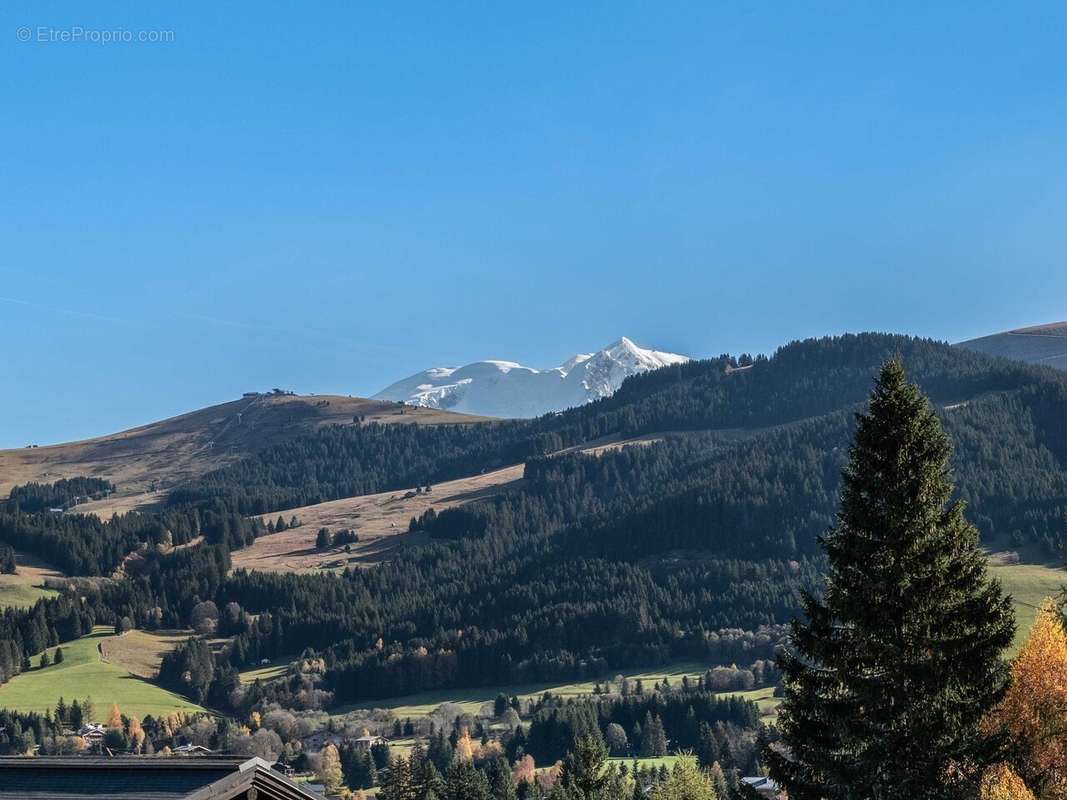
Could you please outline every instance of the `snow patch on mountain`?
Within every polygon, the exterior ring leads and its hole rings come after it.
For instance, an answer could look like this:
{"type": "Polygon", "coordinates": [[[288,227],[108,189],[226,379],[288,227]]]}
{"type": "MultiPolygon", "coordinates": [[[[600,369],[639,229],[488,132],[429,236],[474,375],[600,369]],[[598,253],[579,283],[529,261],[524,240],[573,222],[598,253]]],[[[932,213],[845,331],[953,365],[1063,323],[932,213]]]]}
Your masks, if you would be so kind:
{"type": "Polygon", "coordinates": [[[643,348],[625,337],[595,353],[574,355],[555,368],[535,369],[510,361],[490,360],[477,362],[460,367],[430,368],[395,383],[376,394],[374,398],[485,416],[527,418],[579,405],[612,395],[628,376],[691,360],[686,356],[643,348]]]}

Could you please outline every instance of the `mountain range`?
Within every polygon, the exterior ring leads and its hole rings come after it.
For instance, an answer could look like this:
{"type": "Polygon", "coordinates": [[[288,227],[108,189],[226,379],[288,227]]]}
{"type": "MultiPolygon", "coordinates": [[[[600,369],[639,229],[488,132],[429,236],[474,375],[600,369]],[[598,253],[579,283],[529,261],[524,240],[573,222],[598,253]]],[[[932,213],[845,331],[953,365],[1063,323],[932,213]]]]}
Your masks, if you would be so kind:
{"type": "Polygon", "coordinates": [[[476,362],[459,367],[439,367],[427,369],[392,384],[373,396],[377,400],[400,401],[411,405],[493,417],[530,418],[576,406],[613,395],[626,378],[652,370],[689,361],[690,357],[641,347],[625,336],[597,352],[572,356],[558,366],[546,369],[531,368],[511,361],[489,360],[476,362]]]}

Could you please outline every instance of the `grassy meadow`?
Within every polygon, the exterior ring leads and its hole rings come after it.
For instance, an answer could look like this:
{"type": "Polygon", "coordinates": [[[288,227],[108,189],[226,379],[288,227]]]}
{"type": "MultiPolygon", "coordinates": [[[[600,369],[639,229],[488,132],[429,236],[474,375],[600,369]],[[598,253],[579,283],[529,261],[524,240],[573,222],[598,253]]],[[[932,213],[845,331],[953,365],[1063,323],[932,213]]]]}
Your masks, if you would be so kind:
{"type": "Polygon", "coordinates": [[[241,684],[249,684],[259,680],[267,681],[285,675],[292,658],[277,658],[271,660],[269,664],[241,671],[239,674],[241,684]]]}
{"type": "Polygon", "coordinates": [[[992,557],[990,567],[991,574],[997,577],[1001,580],[1004,591],[1012,597],[1017,623],[1016,637],[1011,652],[1012,656],[1020,648],[1027,636],[1036,616],[1037,610],[1044,599],[1051,596],[1056,596],[1067,581],[1067,571],[1059,567],[1048,565],[999,563],[996,557],[992,557]]]}
{"type": "Polygon", "coordinates": [[[16,574],[0,574],[0,610],[10,607],[21,608],[30,607],[40,599],[54,596],[58,593],[54,590],[42,588],[45,577],[63,577],[61,573],[50,565],[34,557],[16,551],[16,574]]]}
{"type": "MultiPolygon", "coordinates": [[[[141,634],[141,645],[123,642],[120,649],[114,640],[118,639],[110,628],[98,625],[91,634],[63,645],[64,661],[42,669],[37,666],[40,654],[33,656],[33,669],[14,678],[0,688],[0,707],[21,711],[44,711],[54,707],[61,696],[67,701],[91,697],[95,707],[95,716],[100,719],[105,718],[112,703],[117,704],[122,712],[130,716],[163,715],[173,711],[204,711],[199,706],[134,674],[121,660],[105,661],[101,654],[101,648],[112,653],[142,651],[160,647],[150,634],[141,634]]],[[[139,652],[132,666],[144,665],[147,656],[139,652]]],[[[48,648],[49,657],[54,656],[55,648],[48,648]]]]}

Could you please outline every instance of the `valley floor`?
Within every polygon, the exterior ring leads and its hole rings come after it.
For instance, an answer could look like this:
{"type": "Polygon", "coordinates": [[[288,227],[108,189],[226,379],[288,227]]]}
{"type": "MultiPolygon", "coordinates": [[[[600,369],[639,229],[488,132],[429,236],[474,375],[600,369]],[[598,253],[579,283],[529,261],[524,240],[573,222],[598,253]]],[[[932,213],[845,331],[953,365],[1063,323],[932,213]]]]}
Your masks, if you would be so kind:
{"type": "MultiPolygon", "coordinates": [[[[524,684],[464,689],[430,691],[402,697],[388,698],[340,707],[331,711],[338,716],[359,709],[389,709],[396,718],[427,716],[443,703],[458,705],[466,713],[476,714],[485,704],[492,704],[497,695],[517,696],[522,700],[535,699],[546,693],[565,698],[592,696],[597,681],[579,681],[581,682],[524,684]]],[[[695,682],[699,676],[716,664],[696,662],[681,662],[661,668],[621,670],[606,677],[601,682],[613,680],[617,673],[633,681],[641,680],[647,689],[666,678],[673,684],[679,684],[685,675],[695,682]]],[[[748,691],[724,692],[723,695],[738,695],[756,702],[764,716],[772,716],[779,702],[773,696],[773,687],[767,687],[748,691]]]]}

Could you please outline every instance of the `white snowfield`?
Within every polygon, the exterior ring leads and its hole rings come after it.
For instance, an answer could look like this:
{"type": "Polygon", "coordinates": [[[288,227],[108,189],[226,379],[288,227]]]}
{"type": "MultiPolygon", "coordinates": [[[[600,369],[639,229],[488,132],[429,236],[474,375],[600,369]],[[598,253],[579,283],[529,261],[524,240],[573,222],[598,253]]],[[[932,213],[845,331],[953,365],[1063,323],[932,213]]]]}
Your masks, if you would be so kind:
{"type": "Polygon", "coordinates": [[[690,361],[686,356],[643,348],[624,337],[599,352],[574,356],[556,368],[536,369],[508,361],[487,360],[456,368],[430,368],[393,384],[373,396],[378,400],[402,401],[408,404],[492,417],[529,418],[583,404],[613,394],[627,377],[665,366],[690,361]]]}

